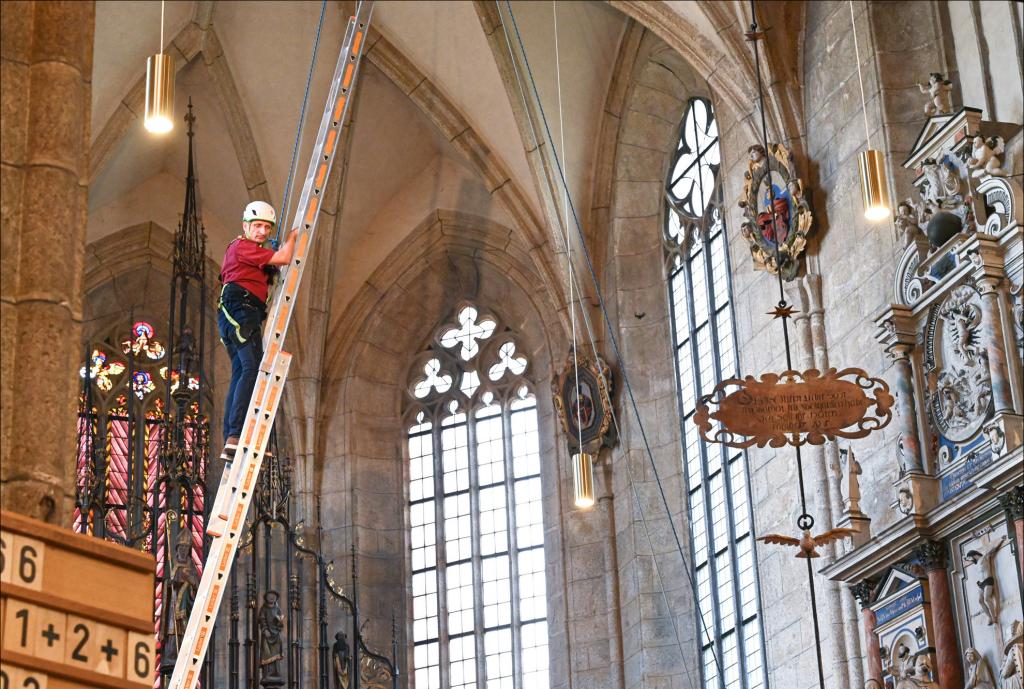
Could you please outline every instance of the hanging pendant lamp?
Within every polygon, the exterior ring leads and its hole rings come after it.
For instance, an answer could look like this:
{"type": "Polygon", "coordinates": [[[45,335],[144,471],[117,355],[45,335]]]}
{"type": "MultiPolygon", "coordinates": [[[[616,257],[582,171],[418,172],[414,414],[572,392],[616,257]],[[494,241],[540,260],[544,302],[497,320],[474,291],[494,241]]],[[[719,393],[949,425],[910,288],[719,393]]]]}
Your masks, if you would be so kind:
{"type": "Polygon", "coordinates": [[[872,149],[866,149],[859,154],[859,167],[864,215],[866,219],[872,222],[878,222],[890,216],[889,193],[886,178],[884,156],[880,151],[872,149]]]}
{"type": "Polygon", "coordinates": [[[147,58],[144,125],[147,131],[158,134],[163,134],[172,130],[173,126],[174,79],[175,73],[173,57],[163,52],[164,24],[164,2],[161,1],[161,12],[160,52],[147,58]]]}
{"type": "Polygon", "coordinates": [[[860,63],[861,63],[854,16],[853,1],[849,0],[851,16],[851,27],[853,34],[864,121],[867,150],[862,151],[858,158],[864,217],[871,222],[879,222],[890,216],[891,209],[888,185],[886,176],[884,155],[879,151],[871,148],[870,133],[867,120],[865,95],[860,63]]]}
{"type": "Polygon", "coordinates": [[[593,506],[595,502],[593,476],[593,455],[585,452],[579,452],[572,455],[574,494],[574,505],[579,508],[588,508],[593,506]]]}

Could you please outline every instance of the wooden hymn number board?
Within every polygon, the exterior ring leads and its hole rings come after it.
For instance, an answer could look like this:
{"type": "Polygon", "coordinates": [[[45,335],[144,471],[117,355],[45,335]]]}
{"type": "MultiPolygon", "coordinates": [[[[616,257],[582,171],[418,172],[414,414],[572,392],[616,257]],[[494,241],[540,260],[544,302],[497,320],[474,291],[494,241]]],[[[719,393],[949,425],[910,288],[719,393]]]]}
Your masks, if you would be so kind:
{"type": "Polygon", "coordinates": [[[0,689],[67,689],[73,687],[93,687],[105,689],[134,689],[153,685],[155,640],[153,629],[154,561],[150,555],[0,510],[0,689]]]}

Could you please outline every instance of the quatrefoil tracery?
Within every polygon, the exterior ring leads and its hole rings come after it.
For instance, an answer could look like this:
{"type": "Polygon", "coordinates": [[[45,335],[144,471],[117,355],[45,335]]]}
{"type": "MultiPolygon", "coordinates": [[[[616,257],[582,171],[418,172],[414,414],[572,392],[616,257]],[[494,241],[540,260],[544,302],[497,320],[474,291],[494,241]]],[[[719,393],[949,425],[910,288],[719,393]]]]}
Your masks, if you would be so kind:
{"type": "Polygon", "coordinates": [[[451,328],[442,333],[440,341],[443,346],[450,349],[461,344],[460,356],[465,361],[469,361],[479,353],[480,347],[478,342],[488,339],[495,332],[496,324],[494,320],[486,317],[477,322],[478,313],[477,309],[471,306],[466,306],[460,311],[458,318],[461,328],[451,328]]]}

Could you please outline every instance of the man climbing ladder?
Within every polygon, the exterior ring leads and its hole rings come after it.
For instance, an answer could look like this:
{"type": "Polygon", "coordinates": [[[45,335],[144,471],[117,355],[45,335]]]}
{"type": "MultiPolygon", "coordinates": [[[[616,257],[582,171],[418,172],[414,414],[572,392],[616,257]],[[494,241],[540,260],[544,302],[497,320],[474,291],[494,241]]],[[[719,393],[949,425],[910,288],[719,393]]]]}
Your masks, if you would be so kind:
{"type": "Polygon", "coordinates": [[[211,512],[207,531],[212,539],[201,579],[168,689],[195,689],[233,562],[241,531],[279,405],[292,356],[282,349],[319,215],[320,205],[351,99],[363,45],[372,11],[372,2],[358,2],[355,16],[350,19],[336,67],[293,224],[298,229],[293,256],[281,272],[280,285],[269,305],[267,322],[263,332],[263,351],[255,384],[234,453],[226,464],[211,512]]]}

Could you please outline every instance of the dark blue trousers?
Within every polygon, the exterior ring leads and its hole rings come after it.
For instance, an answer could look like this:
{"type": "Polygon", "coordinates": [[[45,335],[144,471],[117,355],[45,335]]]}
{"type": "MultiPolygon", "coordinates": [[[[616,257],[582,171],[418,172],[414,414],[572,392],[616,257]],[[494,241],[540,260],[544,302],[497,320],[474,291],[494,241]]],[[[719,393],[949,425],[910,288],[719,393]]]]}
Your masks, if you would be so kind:
{"type": "Polygon", "coordinates": [[[225,346],[231,362],[231,379],[224,407],[223,432],[225,441],[228,437],[240,437],[248,407],[259,371],[259,364],[263,354],[262,347],[262,311],[249,308],[244,305],[224,302],[218,313],[218,327],[220,338],[225,346]]]}

